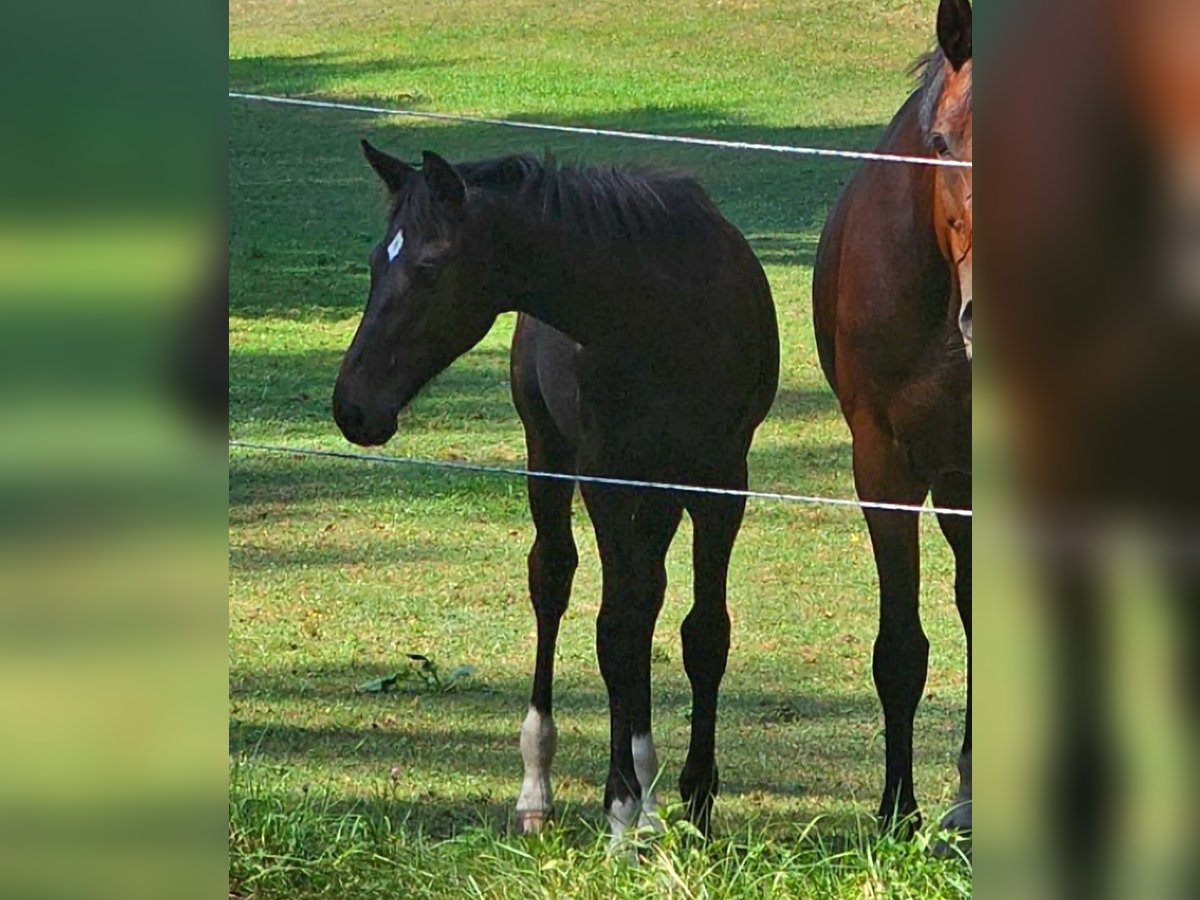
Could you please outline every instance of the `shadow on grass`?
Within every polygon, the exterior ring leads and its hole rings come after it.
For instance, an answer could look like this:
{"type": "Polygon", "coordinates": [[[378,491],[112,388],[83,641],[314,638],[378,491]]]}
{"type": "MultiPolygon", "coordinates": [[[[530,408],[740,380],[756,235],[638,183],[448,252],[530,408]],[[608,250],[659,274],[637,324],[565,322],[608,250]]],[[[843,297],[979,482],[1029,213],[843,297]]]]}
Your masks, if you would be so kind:
{"type": "MultiPolygon", "coordinates": [[[[346,766],[378,768],[381,786],[386,784],[392,765],[438,771],[440,777],[489,777],[517,784],[521,770],[516,735],[529,686],[523,681],[487,683],[486,688],[435,694],[414,689],[379,695],[356,693],[356,685],[383,673],[374,668],[318,667],[296,672],[285,670],[234,673],[230,697],[235,706],[244,698],[277,703],[299,700],[329,704],[352,697],[361,726],[316,726],[234,719],[230,729],[230,753],[268,765],[317,764],[335,771],[346,766]]],[[[759,794],[797,799],[817,816],[828,797],[846,794],[843,776],[861,769],[875,748],[845,736],[878,726],[879,708],[874,694],[805,694],[753,689],[732,685],[722,691],[720,752],[725,795],[759,794]],[[777,775],[763,777],[762,760],[779,761],[769,770],[777,775]]],[[[608,700],[598,689],[563,683],[555,706],[560,735],[555,778],[581,784],[585,793],[601,795],[608,750],[606,738],[579,732],[577,721],[602,717],[608,700]]],[[[434,828],[442,818],[462,824],[479,805],[476,801],[432,796],[413,813],[424,828],[434,828]]],[[[685,726],[680,709],[688,700],[687,690],[675,685],[656,689],[657,732],[666,733],[685,726]]],[[[937,697],[923,701],[922,716],[953,722],[961,718],[960,708],[937,697]]],[[[663,795],[673,795],[675,767],[683,762],[669,750],[663,795]]],[[[509,814],[507,799],[487,816],[494,825],[505,822],[509,814]]],[[[927,728],[918,734],[918,745],[941,736],[927,728]]],[[[405,792],[424,790],[420,784],[405,783],[405,792]]]]}
{"type": "MultiPolygon", "coordinates": [[[[477,60],[470,57],[430,58],[392,53],[385,59],[367,60],[334,52],[319,52],[294,56],[265,56],[230,58],[228,62],[228,78],[230,89],[246,93],[304,95],[333,90],[343,83],[371,76],[385,76],[402,86],[407,75],[431,70],[467,66],[477,60]]],[[[391,105],[401,102],[407,107],[418,105],[422,101],[418,92],[401,90],[386,98],[372,98],[376,101],[390,101],[391,105]]]]}
{"type": "Polygon", "coordinates": [[[330,566],[395,564],[444,561],[451,551],[443,545],[429,540],[415,540],[409,536],[404,539],[386,542],[386,553],[382,553],[376,548],[362,546],[361,540],[354,547],[309,545],[293,549],[285,549],[275,545],[264,546],[244,543],[229,543],[229,563],[231,570],[245,573],[264,572],[276,572],[282,569],[307,569],[330,566]]]}

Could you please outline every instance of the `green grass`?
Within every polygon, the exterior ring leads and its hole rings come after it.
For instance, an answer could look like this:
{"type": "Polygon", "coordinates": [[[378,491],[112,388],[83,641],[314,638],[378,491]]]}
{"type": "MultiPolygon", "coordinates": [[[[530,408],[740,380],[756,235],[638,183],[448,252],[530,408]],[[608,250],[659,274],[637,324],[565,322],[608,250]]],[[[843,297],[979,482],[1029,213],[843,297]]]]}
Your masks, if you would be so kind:
{"type": "MultiPolygon", "coordinates": [[[[906,846],[875,842],[868,824],[882,781],[882,727],[870,676],[876,583],[864,525],[855,511],[751,503],[731,573],[732,655],[723,690],[718,750],[724,784],[715,819],[721,839],[705,849],[671,833],[636,867],[618,867],[603,855],[601,803],[608,716],[592,647],[600,577],[593,537],[580,508],[575,522],[582,563],[559,647],[556,713],[560,729],[555,788],[564,812],[552,834],[530,841],[507,832],[521,770],[516,737],[526,704],[534,641],[523,568],[532,533],[520,481],[236,452],[230,462],[230,610],[231,890],[243,896],[643,896],[651,889],[686,896],[960,896],[969,890],[969,871],[906,846]],[[444,692],[407,677],[391,693],[358,693],[358,685],[408,668],[407,652],[427,654],[445,671],[469,664],[475,673],[444,692]]],[[[234,0],[230,8],[230,88],[770,142],[869,148],[908,89],[905,68],[931,41],[934,0],[872,4],[716,2],[493,3],[433,1],[404,8],[371,0],[284,4],[234,0]]],[[[357,151],[361,135],[411,158],[427,147],[454,159],[550,149],[566,160],[665,163],[695,171],[729,217],[747,233],[768,271],[779,312],[784,360],[780,396],[751,453],[753,487],[852,497],[848,433],[816,363],[809,311],[811,268],[819,228],[851,166],[837,162],[566,137],[230,102],[231,428],[237,438],[344,448],[328,411],[331,386],[367,294],[366,254],[382,229],[379,187],[357,151]]],[[[391,453],[520,463],[524,445],[506,385],[507,317],[405,412],[391,453]]],[[[950,799],[964,702],[963,639],[953,608],[950,558],[931,519],[924,524],[924,621],[933,647],[928,687],[917,721],[917,785],[927,818],[936,819],[950,799]]],[[[677,631],[690,601],[687,521],[669,558],[670,587],[654,650],[655,734],[670,786],[686,752],[688,690],[677,631]]]]}

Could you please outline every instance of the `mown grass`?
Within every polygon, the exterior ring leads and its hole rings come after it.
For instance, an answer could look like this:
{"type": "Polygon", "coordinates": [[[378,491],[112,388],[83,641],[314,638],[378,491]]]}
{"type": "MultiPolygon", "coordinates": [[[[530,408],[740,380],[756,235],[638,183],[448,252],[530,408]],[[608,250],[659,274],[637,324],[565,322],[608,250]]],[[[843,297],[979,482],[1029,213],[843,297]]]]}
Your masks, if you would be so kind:
{"type": "MultiPolygon", "coordinates": [[[[614,868],[602,853],[600,801],[607,756],[607,714],[592,644],[600,581],[593,538],[580,509],[575,525],[582,561],[558,653],[556,792],[566,812],[550,835],[529,841],[507,833],[520,772],[515,736],[525,707],[534,640],[523,565],[532,534],[520,481],[235,452],[230,463],[230,622],[231,890],[243,896],[642,896],[650,890],[688,896],[959,896],[970,889],[964,866],[932,861],[915,846],[875,842],[863,816],[873,812],[882,778],[882,734],[870,673],[876,582],[861,517],[850,511],[752,503],[735,555],[731,583],[734,647],[722,697],[719,751],[724,787],[717,814],[718,842],[703,848],[670,834],[635,868],[614,868]],[[388,693],[361,693],[360,684],[408,669],[407,652],[428,655],[445,671],[470,664],[475,674],[442,691],[409,677],[388,693]]],[[[403,10],[376,0],[322,0],[290,5],[235,0],[230,7],[230,87],[658,131],[845,147],[869,147],[909,87],[904,69],[930,42],[935,1],[889,0],[866,8],[836,3],[567,2],[494,4],[437,0],[403,10]]],[[[430,147],[453,159],[549,149],[568,160],[657,162],[693,170],[752,242],[767,268],[778,307],[784,355],[780,396],[751,453],[751,479],[756,488],[851,497],[848,434],[816,364],[809,311],[812,258],[820,225],[850,168],[845,163],[602,141],[230,103],[231,428],[238,438],[344,448],[328,411],[329,392],[367,292],[366,254],[381,229],[379,188],[358,153],[360,136],[411,157],[430,147]]],[[[507,317],[404,413],[393,453],[520,463],[524,445],[506,385],[507,317]]],[[[927,818],[935,818],[950,800],[964,703],[963,640],[953,608],[950,558],[931,520],[924,524],[924,618],[933,648],[929,683],[917,722],[917,781],[927,818]]],[[[677,634],[691,591],[687,522],[669,558],[670,585],[654,656],[656,731],[668,794],[686,750],[688,691],[677,634]]]]}

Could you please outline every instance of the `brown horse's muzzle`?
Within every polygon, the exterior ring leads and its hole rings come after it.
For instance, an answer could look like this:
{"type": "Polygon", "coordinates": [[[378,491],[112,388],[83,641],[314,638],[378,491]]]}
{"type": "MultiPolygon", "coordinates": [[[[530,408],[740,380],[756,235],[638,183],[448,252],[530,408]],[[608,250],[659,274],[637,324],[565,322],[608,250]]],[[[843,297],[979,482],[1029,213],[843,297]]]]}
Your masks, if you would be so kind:
{"type": "Polygon", "coordinates": [[[384,444],[397,432],[397,410],[375,402],[361,402],[354,396],[357,392],[348,387],[345,378],[339,378],[334,389],[332,404],[334,419],[346,439],[359,446],[379,446],[384,444]]]}
{"type": "Polygon", "coordinates": [[[972,299],[967,299],[961,306],[959,317],[959,328],[963,337],[966,354],[969,362],[972,358],[972,299]]]}
{"type": "Polygon", "coordinates": [[[972,325],[973,321],[972,304],[973,297],[972,274],[972,255],[969,243],[966,252],[960,257],[956,267],[957,272],[959,307],[957,321],[958,327],[962,337],[964,350],[969,363],[972,359],[972,325]]]}

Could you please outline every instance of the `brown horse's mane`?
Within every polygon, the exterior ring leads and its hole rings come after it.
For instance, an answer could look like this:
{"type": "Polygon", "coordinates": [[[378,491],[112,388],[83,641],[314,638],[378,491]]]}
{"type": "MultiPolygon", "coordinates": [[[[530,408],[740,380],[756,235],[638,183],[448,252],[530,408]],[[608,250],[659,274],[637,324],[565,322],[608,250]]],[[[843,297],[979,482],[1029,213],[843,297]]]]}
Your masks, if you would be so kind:
{"type": "MultiPolygon", "coordinates": [[[[919,56],[910,69],[910,73],[917,81],[916,93],[920,96],[919,121],[923,136],[930,138],[934,120],[945,88],[946,56],[939,47],[919,56]]],[[[972,102],[972,91],[969,84],[968,88],[958,102],[969,109],[972,102]]]]}
{"type": "MultiPolygon", "coordinates": [[[[691,224],[708,228],[723,220],[706,192],[694,178],[680,171],[660,168],[626,168],[614,166],[561,166],[550,154],[541,160],[529,155],[512,155],[489,160],[458,163],[453,166],[477,198],[503,203],[536,220],[556,224],[585,238],[632,240],[679,230],[691,224]]],[[[415,187],[395,199],[394,213],[401,211],[410,224],[436,229],[439,224],[418,178],[415,187]]]]}

